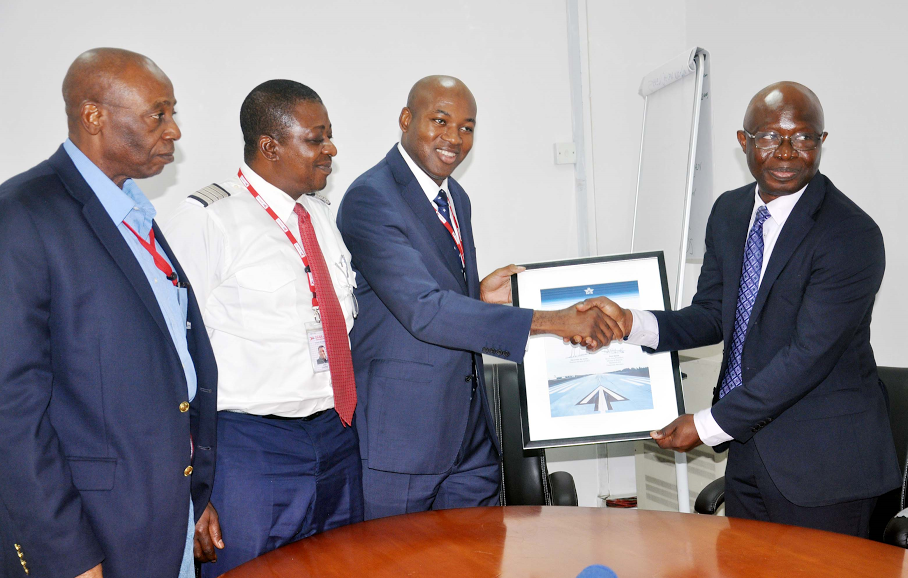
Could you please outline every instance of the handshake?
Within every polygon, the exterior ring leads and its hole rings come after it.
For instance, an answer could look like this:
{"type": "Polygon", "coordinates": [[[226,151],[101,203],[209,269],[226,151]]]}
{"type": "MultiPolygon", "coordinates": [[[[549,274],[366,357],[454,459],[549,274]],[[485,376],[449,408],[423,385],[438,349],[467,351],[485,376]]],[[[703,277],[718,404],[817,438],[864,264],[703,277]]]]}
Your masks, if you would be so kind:
{"type": "Polygon", "coordinates": [[[606,297],[594,297],[562,310],[552,311],[534,311],[531,329],[531,335],[547,333],[560,336],[567,342],[584,345],[588,350],[593,351],[608,345],[611,341],[622,339],[630,333],[633,323],[633,317],[630,311],[622,308],[606,297]]]}
{"type": "MultiPolygon", "coordinates": [[[[582,344],[592,352],[608,345],[611,341],[622,339],[630,333],[633,323],[633,317],[630,311],[622,308],[606,297],[594,297],[562,310],[550,311],[534,311],[530,334],[553,334],[562,337],[566,343],[582,344]]],[[[521,272],[526,268],[513,265],[509,265],[494,271],[481,281],[480,285],[482,302],[504,304],[512,301],[510,276],[521,272]]]]}

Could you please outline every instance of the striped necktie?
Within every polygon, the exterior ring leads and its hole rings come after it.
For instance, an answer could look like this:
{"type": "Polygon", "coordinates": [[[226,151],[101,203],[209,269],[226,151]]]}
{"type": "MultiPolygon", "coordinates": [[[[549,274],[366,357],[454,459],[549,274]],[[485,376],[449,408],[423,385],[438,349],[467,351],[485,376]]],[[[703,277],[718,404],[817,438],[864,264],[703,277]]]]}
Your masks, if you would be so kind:
{"type": "Polygon", "coordinates": [[[743,384],[741,361],[746,332],[752,309],[759,289],[763,260],[764,243],[763,238],[763,225],[766,219],[771,217],[765,205],[758,209],[754,222],[747,239],[742,267],[731,347],[728,364],[721,386],[719,396],[721,398],[728,394],[731,390],[743,384]]]}

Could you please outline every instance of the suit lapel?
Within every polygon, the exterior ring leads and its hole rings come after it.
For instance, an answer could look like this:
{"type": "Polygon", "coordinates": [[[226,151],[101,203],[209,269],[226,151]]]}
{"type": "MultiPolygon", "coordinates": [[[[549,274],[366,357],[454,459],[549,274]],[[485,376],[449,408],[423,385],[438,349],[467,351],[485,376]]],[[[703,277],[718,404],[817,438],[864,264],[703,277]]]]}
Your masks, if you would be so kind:
{"type": "Polygon", "coordinates": [[[163,334],[167,337],[167,341],[172,343],[168,329],[156,298],[138,261],[100,201],[82,177],[61,145],[61,148],[48,160],[54,167],[70,194],[83,205],[83,214],[89,225],[131,284],[163,334]]]}
{"type": "Polygon", "coordinates": [[[773,249],[772,253],[758,291],[751,314],[748,328],[758,316],[765,302],[773,284],[798,247],[815,224],[814,215],[825,197],[825,178],[818,172],[809,184],[801,198],[796,204],[785,223],[773,249]]]}
{"type": "Polygon", "coordinates": [[[449,271],[456,280],[464,293],[468,293],[467,285],[463,277],[460,260],[448,231],[441,223],[436,214],[434,208],[395,145],[386,157],[395,179],[400,186],[401,195],[431,239],[438,257],[446,266],[449,271]]]}
{"type": "Polygon", "coordinates": [[[479,300],[479,282],[474,241],[472,232],[470,207],[466,194],[457,182],[449,178],[450,193],[454,199],[455,207],[461,234],[464,252],[464,269],[466,276],[466,284],[468,288],[468,295],[479,300]]]}
{"type": "Polygon", "coordinates": [[[727,264],[724,269],[723,310],[724,341],[729,344],[733,330],[738,296],[742,272],[744,250],[749,229],[749,221],[753,211],[755,188],[755,184],[746,189],[731,209],[731,213],[728,217],[729,229],[727,241],[723,247],[727,264]]]}

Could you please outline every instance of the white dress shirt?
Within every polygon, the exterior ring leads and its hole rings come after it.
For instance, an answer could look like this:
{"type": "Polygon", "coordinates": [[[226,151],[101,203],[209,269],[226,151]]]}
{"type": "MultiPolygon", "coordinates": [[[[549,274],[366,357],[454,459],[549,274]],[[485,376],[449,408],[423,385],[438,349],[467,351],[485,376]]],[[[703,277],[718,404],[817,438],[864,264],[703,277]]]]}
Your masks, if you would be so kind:
{"type": "MultiPolygon", "coordinates": [[[[190,196],[164,226],[165,234],[195,291],[219,366],[218,409],[261,415],[303,417],[334,406],[329,372],[314,372],[305,324],[314,322],[312,295],[302,261],[287,236],[236,177],[218,185],[231,195],[204,206],[190,196]]],[[[326,201],[317,196],[303,195],[298,201],[309,213],[349,330],[353,326],[355,277],[350,264],[350,255],[338,231],[326,201]]],[[[243,163],[241,172],[301,243],[293,198],[268,183],[243,163]]]]}
{"type": "MultiPolygon", "coordinates": [[[[764,249],[760,279],[761,283],[780,232],[796,204],[803,194],[806,186],[796,193],[778,197],[769,203],[764,203],[759,194],[759,187],[756,187],[754,206],[748,227],[748,232],[753,225],[757,212],[761,206],[766,206],[771,216],[763,222],[763,231],[764,249]]],[[[648,311],[631,310],[633,317],[633,326],[626,342],[656,349],[659,342],[659,328],[655,315],[648,311]]],[[[711,414],[711,407],[694,413],[694,423],[701,441],[707,445],[714,446],[733,439],[717,423],[711,414]]],[[[742,255],[745,247],[741,247],[742,255]]]]}
{"type": "Polygon", "coordinates": [[[447,195],[450,213],[453,218],[452,229],[453,227],[460,238],[459,222],[456,211],[453,197],[448,186],[448,178],[444,179],[441,185],[436,184],[412,159],[398,142],[397,147],[406,163],[416,178],[418,183],[436,211],[439,210],[435,200],[440,190],[444,190],[447,195]]]}

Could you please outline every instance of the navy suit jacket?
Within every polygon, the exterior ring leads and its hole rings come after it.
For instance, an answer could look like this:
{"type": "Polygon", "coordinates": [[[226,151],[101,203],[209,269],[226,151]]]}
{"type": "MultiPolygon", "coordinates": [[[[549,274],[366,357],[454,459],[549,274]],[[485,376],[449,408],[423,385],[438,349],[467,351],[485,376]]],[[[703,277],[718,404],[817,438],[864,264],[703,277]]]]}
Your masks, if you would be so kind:
{"type": "Polygon", "coordinates": [[[357,283],[355,292],[360,311],[350,336],[358,397],[356,414],[361,453],[372,469],[409,474],[439,474],[451,469],[465,436],[475,362],[486,422],[494,442],[498,443],[483,387],[482,352],[519,362],[523,359],[533,311],[481,302],[469,198],[453,178],[448,181],[462,235],[466,275],[462,275],[460,259],[449,234],[395,145],[382,161],[353,181],[338,210],[337,224],[351,255],[357,283]]]}
{"type": "MultiPolygon", "coordinates": [[[[719,400],[717,384],[712,412],[719,426],[741,443],[752,439],[773,481],[787,500],[802,506],[818,506],[881,495],[901,483],[888,417],[886,393],[878,379],[870,339],[871,309],[883,276],[885,263],[882,234],[872,219],[835,187],[829,179],[818,173],[811,181],[783,227],[770,258],[752,310],[742,354],[743,384],[719,400]]],[[[754,183],[724,194],[716,201],[707,225],[705,257],[692,305],[676,312],[655,312],[659,325],[659,351],[685,349],[725,341],[725,350],[719,385],[727,367],[745,244],[756,191],[754,183]]]]}
{"type": "MultiPolygon", "coordinates": [[[[187,339],[198,377],[198,392],[188,411],[180,410],[188,395],[184,371],[154,294],[131,249],[62,147],[48,160],[0,185],[0,352],[0,561],[8,576],[25,576],[13,546],[18,543],[33,578],[75,576],[103,562],[104,577],[169,577],[178,575],[186,538],[189,494],[199,517],[208,502],[213,475],[216,428],[216,365],[198,306],[190,290],[187,339]],[[196,447],[191,460],[190,432],[196,447]]],[[[185,276],[156,225],[154,234],[181,277],[185,276]]]]}

